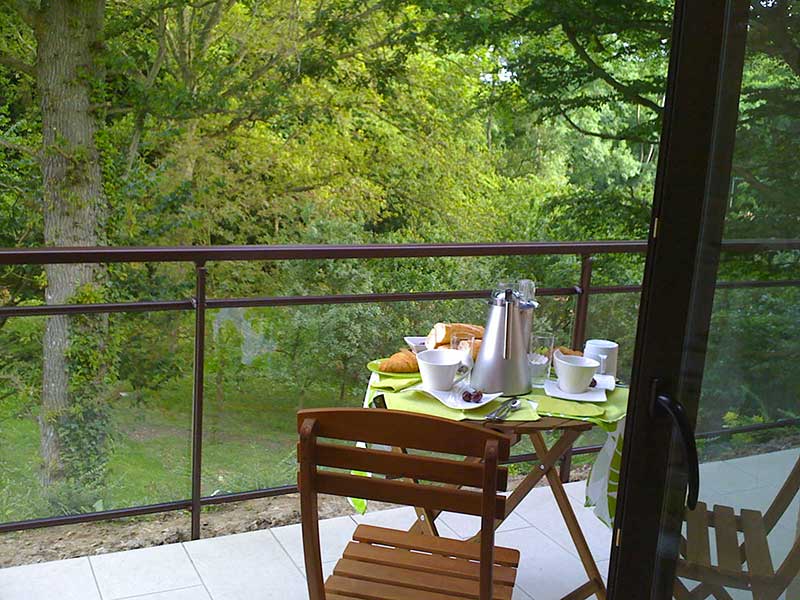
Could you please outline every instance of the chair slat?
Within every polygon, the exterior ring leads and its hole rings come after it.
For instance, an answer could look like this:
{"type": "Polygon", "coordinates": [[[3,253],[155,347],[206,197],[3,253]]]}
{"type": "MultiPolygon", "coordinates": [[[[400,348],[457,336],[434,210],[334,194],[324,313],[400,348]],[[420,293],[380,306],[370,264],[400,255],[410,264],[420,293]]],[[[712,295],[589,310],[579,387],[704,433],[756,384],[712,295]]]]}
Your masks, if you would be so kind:
{"type": "Polygon", "coordinates": [[[766,535],[766,531],[761,513],[753,510],[743,509],[741,513],[742,528],[744,535],[744,544],[748,567],[751,574],[762,577],[771,577],[775,574],[766,535]]]}
{"type": "Polygon", "coordinates": [[[703,566],[710,566],[710,548],[707,505],[702,502],[698,502],[695,509],[686,512],[687,530],[687,559],[703,566]]]}
{"type": "MultiPolygon", "coordinates": [[[[344,558],[337,563],[333,571],[335,575],[372,582],[390,584],[428,592],[436,592],[444,590],[455,596],[477,600],[479,596],[479,586],[478,582],[455,577],[445,573],[425,573],[396,566],[380,565],[366,563],[344,558]]],[[[495,585],[492,596],[494,600],[511,600],[512,587],[503,585],[495,585]]]]}
{"type": "MultiPolygon", "coordinates": [[[[419,507],[451,511],[478,516],[482,514],[481,493],[473,491],[440,486],[417,484],[409,482],[321,471],[316,473],[315,486],[318,493],[323,493],[410,505],[419,507]]],[[[505,496],[497,495],[495,518],[504,518],[506,501],[505,496]]]]}
{"type": "MultiPolygon", "coordinates": [[[[373,545],[366,543],[358,543],[350,542],[343,553],[343,557],[364,562],[393,566],[398,566],[422,572],[437,573],[444,573],[456,577],[478,581],[480,564],[466,560],[455,560],[434,554],[428,554],[400,549],[373,545]]],[[[505,585],[513,585],[516,577],[516,571],[510,567],[495,565],[494,570],[494,582],[505,585]]]]}
{"type": "Polygon", "coordinates": [[[340,408],[304,410],[297,413],[298,426],[306,419],[315,419],[318,424],[317,436],[320,437],[380,444],[467,456],[483,457],[486,441],[497,440],[499,444],[499,457],[501,461],[508,458],[510,450],[510,439],[502,434],[480,426],[412,413],[377,409],[356,409],[340,408]]]}
{"type": "Polygon", "coordinates": [[[737,521],[733,508],[722,505],[715,505],[713,511],[714,528],[716,540],[718,563],[721,568],[732,573],[740,573],[742,569],[739,550],[739,545],[737,533],[737,521]]]}
{"type": "MultiPolygon", "coordinates": [[[[483,468],[481,464],[440,458],[413,455],[333,444],[318,443],[316,449],[316,465],[363,471],[401,477],[476,487],[481,487],[483,478],[483,468]]],[[[508,470],[505,466],[498,469],[498,490],[503,491],[507,488],[508,470]]]]}
{"type": "MultiPolygon", "coordinates": [[[[414,534],[378,527],[366,525],[360,525],[356,529],[352,538],[356,541],[408,549],[414,549],[444,556],[449,556],[471,560],[480,560],[480,545],[440,537],[414,534]]],[[[519,550],[497,547],[494,554],[494,563],[515,568],[519,562],[520,555],[519,550]]]]}
{"type": "Polygon", "coordinates": [[[348,595],[362,600],[463,600],[457,596],[435,592],[429,592],[392,585],[365,581],[336,575],[332,575],[326,583],[326,592],[331,592],[348,595]]]}

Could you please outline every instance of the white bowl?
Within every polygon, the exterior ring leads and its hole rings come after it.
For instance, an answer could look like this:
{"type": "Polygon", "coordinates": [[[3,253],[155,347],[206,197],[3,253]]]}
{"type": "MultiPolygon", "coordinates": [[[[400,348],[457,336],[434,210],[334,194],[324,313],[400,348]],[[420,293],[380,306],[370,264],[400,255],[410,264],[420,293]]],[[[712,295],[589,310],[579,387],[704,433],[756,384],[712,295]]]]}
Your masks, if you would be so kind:
{"type": "Polygon", "coordinates": [[[414,353],[418,353],[426,350],[426,336],[407,336],[403,339],[414,353]]]}
{"type": "Polygon", "coordinates": [[[448,390],[452,388],[458,368],[463,357],[463,352],[453,349],[433,349],[417,353],[417,358],[422,381],[424,386],[434,390],[448,390]]]}
{"type": "Polygon", "coordinates": [[[561,389],[566,392],[575,394],[584,392],[588,389],[591,382],[600,365],[598,361],[583,356],[565,355],[559,351],[556,351],[553,356],[553,362],[558,380],[558,384],[561,389]]]}

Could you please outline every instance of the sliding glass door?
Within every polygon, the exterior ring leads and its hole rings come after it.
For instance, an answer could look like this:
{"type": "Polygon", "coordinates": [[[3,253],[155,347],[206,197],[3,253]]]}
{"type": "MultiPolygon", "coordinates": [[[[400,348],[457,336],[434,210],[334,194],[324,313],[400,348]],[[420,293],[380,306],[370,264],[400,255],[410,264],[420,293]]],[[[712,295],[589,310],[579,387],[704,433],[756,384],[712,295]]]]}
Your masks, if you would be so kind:
{"type": "Polygon", "coordinates": [[[800,3],[775,0],[752,1],[677,2],[670,74],[634,366],[609,579],[609,596],[615,598],[800,598],[797,574],[800,567],[798,492],[800,485],[800,141],[800,3]]]}

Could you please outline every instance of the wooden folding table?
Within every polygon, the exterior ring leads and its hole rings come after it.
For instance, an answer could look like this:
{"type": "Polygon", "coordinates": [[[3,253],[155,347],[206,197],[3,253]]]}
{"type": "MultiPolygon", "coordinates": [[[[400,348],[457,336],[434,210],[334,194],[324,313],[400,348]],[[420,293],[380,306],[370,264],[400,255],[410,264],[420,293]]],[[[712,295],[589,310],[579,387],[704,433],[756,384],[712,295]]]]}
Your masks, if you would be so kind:
{"type": "MultiPolygon", "coordinates": [[[[560,459],[568,452],[579,435],[593,427],[590,422],[554,417],[544,417],[536,421],[508,421],[502,422],[474,421],[480,424],[502,432],[512,437],[512,443],[517,443],[525,436],[530,438],[537,455],[538,464],[513,490],[507,501],[506,518],[542,478],[546,477],[570,536],[575,546],[589,580],[565,596],[561,600],[581,600],[595,594],[599,600],[606,600],[606,587],[569,500],[558,472],[557,465],[560,459]],[[547,431],[560,433],[558,439],[548,448],[543,436],[547,431]]],[[[418,519],[409,531],[437,536],[436,520],[440,511],[416,508],[418,519]]],[[[498,527],[504,521],[499,518],[494,526],[498,527]]]]}

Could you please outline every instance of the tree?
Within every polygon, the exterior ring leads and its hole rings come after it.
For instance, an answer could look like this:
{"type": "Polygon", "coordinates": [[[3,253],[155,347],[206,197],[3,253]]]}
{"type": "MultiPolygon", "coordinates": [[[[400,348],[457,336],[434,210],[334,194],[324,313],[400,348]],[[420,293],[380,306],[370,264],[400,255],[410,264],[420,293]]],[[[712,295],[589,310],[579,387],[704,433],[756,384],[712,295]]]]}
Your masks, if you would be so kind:
{"type": "MultiPolygon", "coordinates": [[[[41,146],[35,153],[42,173],[43,239],[47,246],[93,246],[103,239],[104,201],[101,172],[95,140],[97,125],[93,104],[104,75],[99,56],[102,50],[104,7],[103,0],[76,0],[31,2],[18,0],[12,4],[18,19],[29,27],[35,42],[35,64],[27,57],[5,55],[2,64],[34,80],[41,117],[41,146]]],[[[65,475],[65,464],[61,440],[63,424],[68,420],[71,406],[68,355],[72,330],[71,320],[65,316],[54,316],[47,320],[43,346],[42,410],[40,415],[41,449],[43,463],[42,478],[46,485],[65,475]]],[[[45,270],[47,281],[45,299],[48,304],[68,303],[82,290],[96,283],[100,275],[99,267],[92,265],[48,265],[45,270]]]]}

